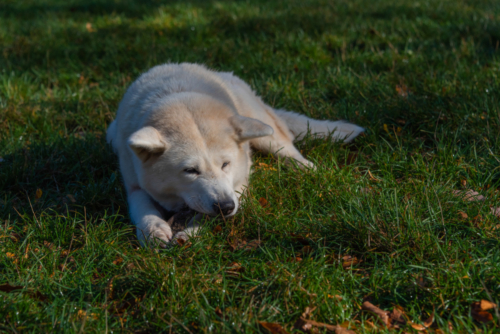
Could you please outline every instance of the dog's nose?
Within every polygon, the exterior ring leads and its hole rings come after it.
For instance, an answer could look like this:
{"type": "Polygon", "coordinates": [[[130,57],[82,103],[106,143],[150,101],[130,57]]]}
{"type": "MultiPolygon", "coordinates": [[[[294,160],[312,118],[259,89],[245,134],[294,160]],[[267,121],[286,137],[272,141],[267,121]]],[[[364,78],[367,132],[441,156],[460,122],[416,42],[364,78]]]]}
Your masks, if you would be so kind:
{"type": "Polygon", "coordinates": [[[230,200],[231,201],[227,201],[217,202],[213,204],[213,208],[216,213],[221,213],[224,215],[228,215],[233,212],[234,208],[235,210],[235,205],[234,201],[230,200]]]}

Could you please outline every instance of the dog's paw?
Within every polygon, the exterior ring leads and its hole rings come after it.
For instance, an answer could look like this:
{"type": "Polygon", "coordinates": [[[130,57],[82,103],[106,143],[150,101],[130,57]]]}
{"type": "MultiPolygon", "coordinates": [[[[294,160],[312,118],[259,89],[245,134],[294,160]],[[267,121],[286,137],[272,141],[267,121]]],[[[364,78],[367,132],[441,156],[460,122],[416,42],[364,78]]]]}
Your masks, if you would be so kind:
{"type": "Polygon", "coordinates": [[[137,226],[137,236],[139,241],[143,247],[147,246],[152,247],[160,247],[165,248],[171,241],[173,236],[173,232],[167,222],[160,218],[156,217],[148,217],[148,219],[144,219],[141,224],[137,226]]]}

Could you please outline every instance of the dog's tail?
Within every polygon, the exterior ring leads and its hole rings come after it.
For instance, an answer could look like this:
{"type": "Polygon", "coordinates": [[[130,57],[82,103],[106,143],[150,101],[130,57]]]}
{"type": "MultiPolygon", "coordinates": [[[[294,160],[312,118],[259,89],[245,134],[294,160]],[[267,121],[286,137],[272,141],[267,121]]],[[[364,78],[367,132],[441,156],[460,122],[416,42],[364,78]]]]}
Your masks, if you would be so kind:
{"type": "Polygon", "coordinates": [[[345,142],[349,142],[365,131],[365,129],[354,124],[343,121],[333,121],[327,120],[323,121],[312,119],[297,113],[279,109],[274,109],[275,113],[286,123],[289,129],[297,140],[303,138],[308,132],[316,136],[326,137],[331,134],[333,140],[342,140],[345,142]]]}
{"type": "Polygon", "coordinates": [[[113,120],[111,124],[109,126],[106,133],[106,139],[107,143],[111,145],[116,152],[115,146],[114,148],[113,141],[115,140],[116,136],[117,129],[116,124],[116,120],[113,120]]]}

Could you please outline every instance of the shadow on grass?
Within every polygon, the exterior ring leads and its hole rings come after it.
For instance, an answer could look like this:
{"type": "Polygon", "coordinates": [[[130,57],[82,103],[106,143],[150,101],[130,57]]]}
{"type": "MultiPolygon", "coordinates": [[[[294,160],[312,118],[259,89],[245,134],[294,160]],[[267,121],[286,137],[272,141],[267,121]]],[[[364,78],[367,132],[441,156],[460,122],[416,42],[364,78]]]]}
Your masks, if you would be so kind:
{"type": "Polygon", "coordinates": [[[89,133],[85,139],[72,137],[64,138],[59,137],[50,142],[32,144],[11,154],[4,156],[0,173],[0,179],[1,199],[6,202],[2,206],[1,214],[4,218],[10,215],[17,216],[16,210],[21,213],[31,213],[32,209],[36,213],[50,209],[55,214],[65,215],[70,210],[76,210],[82,213],[85,211],[88,215],[102,216],[105,211],[109,214],[126,213],[126,203],[120,177],[118,173],[116,158],[102,138],[98,138],[89,133]],[[41,193],[37,195],[38,188],[41,193]]]}

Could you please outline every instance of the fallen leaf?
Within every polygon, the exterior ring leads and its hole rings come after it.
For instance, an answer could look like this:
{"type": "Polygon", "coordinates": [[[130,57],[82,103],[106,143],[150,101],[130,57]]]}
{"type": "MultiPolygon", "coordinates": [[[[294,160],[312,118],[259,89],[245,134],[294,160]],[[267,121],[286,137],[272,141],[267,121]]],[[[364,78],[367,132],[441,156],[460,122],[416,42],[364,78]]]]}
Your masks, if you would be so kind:
{"type": "Polygon", "coordinates": [[[288,332],[280,325],[276,323],[263,322],[259,321],[259,324],[270,333],[273,334],[287,334],[288,332]]]}
{"type": "Polygon", "coordinates": [[[366,310],[373,313],[378,316],[385,326],[390,327],[391,325],[389,316],[389,312],[383,310],[370,303],[369,301],[365,301],[361,306],[363,310],[366,310]]]}
{"type": "Polygon", "coordinates": [[[485,300],[481,300],[481,302],[474,302],[471,306],[471,314],[474,319],[475,320],[482,323],[487,323],[493,320],[493,317],[491,313],[490,313],[486,311],[490,309],[496,307],[496,304],[489,302],[485,300]]]}
{"type": "Polygon", "coordinates": [[[260,207],[266,207],[268,206],[268,202],[265,198],[261,197],[258,201],[260,202],[258,203],[262,206],[260,207]]]}
{"type": "Polygon", "coordinates": [[[395,306],[391,313],[390,312],[389,316],[392,321],[392,326],[397,328],[399,325],[403,326],[406,324],[406,320],[403,308],[400,306],[395,306]]]}
{"type": "Polygon", "coordinates": [[[17,256],[13,253],[9,252],[6,253],[7,258],[11,258],[12,259],[16,257],[17,256]]]}
{"type": "Polygon", "coordinates": [[[53,244],[47,241],[44,241],[43,244],[44,246],[50,249],[54,248],[53,247],[53,244]]]}
{"type": "Polygon", "coordinates": [[[424,325],[427,329],[428,328],[433,324],[434,320],[434,310],[433,312],[425,322],[424,320],[424,325]]]}
{"type": "Polygon", "coordinates": [[[114,265],[118,265],[122,263],[123,262],[123,258],[119,257],[118,257],[112,262],[114,265]]]}
{"type": "Polygon", "coordinates": [[[453,190],[452,192],[456,197],[460,197],[461,198],[465,201],[484,201],[485,199],[486,198],[478,193],[478,192],[471,190],[462,191],[458,190],[453,190]]]}
{"type": "Polygon", "coordinates": [[[292,262],[290,263],[297,262],[301,262],[302,260],[302,258],[300,257],[293,257],[287,262],[292,262]]]}
{"type": "Polygon", "coordinates": [[[458,212],[458,213],[461,219],[467,219],[468,217],[468,216],[465,212],[461,211],[458,212]]]}
{"type": "Polygon", "coordinates": [[[407,97],[410,91],[407,86],[403,83],[400,84],[402,85],[396,85],[396,90],[397,94],[401,97],[407,97]]]}
{"type": "Polygon", "coordinates": [[[350,268],[351,267],[362,262],[363,261],[359,260],[355,257],[348,255],[346,255],[342,257],[342,265],[344,269],[350,268]]]}
{"type": "Polygon", "coordinates": [[[215,314],[221,318],[223,318],[223,313],[221,309],[217,306],[215,310],[215,314]]]}
{"type": "Polygon", "coordinates": [[[40,199],[41,198],[43,193],[41,189],[39,187],[36,191],[35,197],[36,199],[40,199]]]}
{"type": "Polygon", "coordinates": [[[433,312],[426,321],[425,320],[423,325],[412,322],[410,322],[411,327],[418,331],[423,331],[431,327],[434,321],[434,310],[433,312]]]}
{"type": "Polygon", "coordinates": [[[481,300],[480,305],[481,310],[485,311],[488,310],[492,309],[498,306],[496,304],[486,300],[481,300]]]}
{"type": "Polygon", "coordinates": [[[233,251],[240,250],[244,250],[251,251],[256,249],[260,246],[261,242],[262,241],[257,240],[253,240],[249,242],[247,242],[243,240],[237,240],[231,244],[230,247],[231,247],[233,251]]]}
{"type": "Polygon", "coordinates": [[[213,232],[214,234],[218,234],[222,232],[222,227],[219,225],[218,225],[214,228],[213,232]]]}
{"type": "Polygon", "coordinates": [[[340,301],[343,300],[343,297],[339,295],[332,295],[328,294],[328,298],[332,299],[336,299],[340,301]]]}
{"type": "Polygon", "coordinates": [[[313,252],[312,247],[310,246],[304,246],[301,251],[304,254],[309,254],[313,252]]]}
{"type": "Polygon", "coordinates": [[[92,33],[96,31],[92,26],[92,23],[88,22],[86,24],[86,30],[90,33],[92,33]]]}
{"type": "Polygon", "coordinates": [[[182,247],[184,249],[186,249],[192,246],[192,243],[189,241],[179,237],[179,238],[176,239],[178,245],[182,247]]]}

